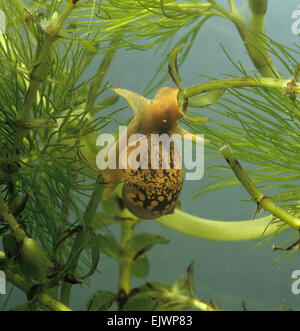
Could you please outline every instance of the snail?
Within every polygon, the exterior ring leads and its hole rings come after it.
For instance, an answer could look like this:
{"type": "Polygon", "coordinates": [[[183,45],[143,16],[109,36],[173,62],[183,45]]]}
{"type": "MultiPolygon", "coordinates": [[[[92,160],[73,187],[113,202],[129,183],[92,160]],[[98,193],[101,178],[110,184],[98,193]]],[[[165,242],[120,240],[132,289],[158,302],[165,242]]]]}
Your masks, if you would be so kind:
{"type": "MultiPolygon", "coordinates": [[[[177,99],[178,90],[175,88],[165,87],[158,90],[153,100],[150,100],[134,92],[124,89],[113,89],[114,92],[126,99],[134,114],[134,116],[127,129],[127,133],[126,142],[134,134],[140,134],[144,136],[144,140],[148,147],[148,157],[146,163],[146,167],[139,167],[134,169],[128,165],[128,156],[133,148],[129,147],[125,154],[119,153],[121,136],[111,149],[110,152],[117,156],[118,165],[120,160],[119,154],[121,155],[127,166],[123,168],[113,169],[103,169],[103,176],[106,183],[112,185],[108,190],[113,191],[114,187],[122,180],[124,181],[122,196],[124,206],[137,217],[151,219],[164,215],[173,213],[182,188],[184,175],[182,167],[177,167],[175,160],[181,162],[179,152],[174,141],[171,141],[169,148],[164,143],[160,141],[159,148],[155,153],[154,159],[159,166],[154,168],[152,162],[152,139],[153,134],[161,135],[166,134],[170,137],[171,135],[176,134],[183,138],[185,134],[190,133],[178,125],[178,121],[185,116],[178,108],[177,99]],[[166,156],[169,161],[169,168],[162,167],[166,156]]],[[[199,139],[195,135],[194,139],[199,139]]],[[[137,142],[137,146],[142,142],[137,142]]]]}
{"type": "MultiPolygon", "coordinates": [[[[152,149],[148,147],[148,165],[145,170],[140,167],[136,169],[127,168],[125,180],[122,193],[124,206],[132,213],[136,216],[143,218],[153,218],[172,213],[174,211],[183,183],[183,168],[175,168],[175,156],[180,157],[179,153],[173,141],[172,141],[169,149],[162,141],[159,145],[159,150],[155,157],[158,162],[158,169],[152,169],[151,157],[152,149]],[[163,158],[166,154],[166,152],[170,162],[170,169],[163,169],[163,158]]],[[[146,135],[147,146],[151,146],[151,135],[146,135]]]]}

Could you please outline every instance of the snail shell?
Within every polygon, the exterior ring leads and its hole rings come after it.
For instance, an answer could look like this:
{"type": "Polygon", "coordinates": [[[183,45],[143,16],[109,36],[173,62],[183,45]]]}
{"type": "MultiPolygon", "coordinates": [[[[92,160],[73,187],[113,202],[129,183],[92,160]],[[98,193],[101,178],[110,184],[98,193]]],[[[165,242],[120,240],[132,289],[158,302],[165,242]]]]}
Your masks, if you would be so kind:
{"type": "Polygon", "coordinates": [[[126,179],[123,188],[123,201],[126,208],[135,215],[142,218],[151,219],[173,213],[182,187],[184,174],[182,168],[178,169],[175,166],[175,156],[180,158],[174,142],[172,140],[169,149],[170,165],[170,169],[163,169],[163,158],[166,154],[163,151],[168,151],[163,142],[160,142],[160,146],[159,151],[154,155],[158,159],[159,169],[152,169],[151,164],[151,135],[147,135],[148,149],[148,169],[143,169],[140,167],[136,169],[131,169],[129,167],[126,171],[126,179]]]}

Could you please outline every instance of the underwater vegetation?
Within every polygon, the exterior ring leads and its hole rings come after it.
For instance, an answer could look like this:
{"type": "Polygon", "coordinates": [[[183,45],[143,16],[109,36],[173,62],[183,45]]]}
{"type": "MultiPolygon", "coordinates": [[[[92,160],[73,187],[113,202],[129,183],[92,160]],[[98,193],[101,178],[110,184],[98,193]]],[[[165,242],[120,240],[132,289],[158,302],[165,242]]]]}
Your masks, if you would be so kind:
{"type": "Polygon", "coordinates": [[[193,309],[207,311],[226,310],[226,306],[219,306],[213,297],[208,301],[198,298],[196,289],[199,284],[194,279],[194,262],[188,266],[186,274],[172,284],[147,279],[150,266],[149,251],[158,244],[161,250],[170,242],[161,235],[139,231],[139,225],[150,219],[182,235],[214,241],[234,242],[261,239],[260,244],[269,247],[285,232],[286,238],[273,248],[277,260],[299,254],[300,212],[299,208],[300,150],[299,72],[299,45],[285,46],[270,38],[265,30],[265,18],[268,13],[268,0],[246,0],[249,17],[236,5],[235,0],[219,1],[131,0],[127,1],[35,0],[0,1],[0,234],[2,245],[0,252],[0,270],[4,272],[7,282],[25,293],[27,300],[12,310],[72,310],[71,293],[75,288],[85,292],[92,276],[111,277],[102,265],[102,254],[115,260],[119,267],[118,281],[113,292],[99,285],[86,304],[86,310],[182,310],[193,309]],[[199,185],[194,196],[199,199],[210,192],[238,185],[243,187],[254,207],[253,219],[238,221],[212,220],[180,210],[180,196],[185,178],[184,170],[176,167],[177,153],[175,142],[165,154],[166,145],[159,144],[159,152],[151,159],[152,134],[179,135],[185,143],[205,145],[205,155],[210,161],[203,174],[212,180],[199,185]],[[206,22],[213,17],[231,22],[239,33],[242,52],[246,51],[256,71],[248,73],[241,62],[234,61],[224,47],[222,53],[237,70],[238,75],[219,78],[205,76],[203,82],[186,87],[182,65],[193,49],[193,44],[206,22]],[[148,83],[145,95],[112,85],[108,76],[116,55],[129,50],[146,53],[156,48],[164,54],[152,77],[145,77],[148,83]],[[128,135],[143,134],[137,146],[151,146],[141,158],[149,168],[131,168],[99,169],[97,159],[104,150],[104,145],[99,144],[99,133],[109,133],[116,138],[105,157],[116,153],[127,165],[129,154],[120,154],[122,138],[114,128],[126,125],[128,135]],[[122,122],[121,98],[125,100],[132,112],[129,123],[122,122]],[[170,162],[170,168],[161,169],[166,157],[170,162]],[[132,285],[132,277],[141,281],[137,287],[132,285]],[[153,161],[160,166],[152,170],[153,161]],[[147,97],[154,91],[154,98],[147,97]],[[268,196],[268,189],[275,193],[268,196]]]}

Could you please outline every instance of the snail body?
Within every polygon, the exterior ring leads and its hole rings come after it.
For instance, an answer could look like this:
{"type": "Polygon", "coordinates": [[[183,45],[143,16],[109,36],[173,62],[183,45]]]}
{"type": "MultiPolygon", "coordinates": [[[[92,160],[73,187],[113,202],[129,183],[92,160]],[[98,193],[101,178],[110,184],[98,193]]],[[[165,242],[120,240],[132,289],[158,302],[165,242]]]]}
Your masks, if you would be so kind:
{"type": "MultiPolygon", "coordinates": [[[[108,191],[113,192],[113,185],[123,180],[124,182],[122,196],[125,207],[136,216],[143,218],[155,218],[172,213],[174,210],[181,191],[184,175],[182,167],[177,167],[175,160],[180,159],[177,148],[172,140],[169,146],[160,141],[159,151],[155,151],[155,159],[159,166],[154,168],[151,159],[152,146],[148,148],[148,157],[145,165],[135,168],[128,165],[128,156],[133,148],[129,147],[126,154],[119,151],[121,136],[111,149],[111,153],[117,156],[117,164],[120,164],[120,154],[123,163],[125,161],[128,166],[124,168],[120,167],[117,169],[103,169],[103,176],[106,182],[111,185],[108,191]],[[166,156],[170,163],[170,167],[163,167],[164,159],[166,156]]],[[[153,100],[150,100],[134,92],[123,89],[113,89],[114,92],[126,99],[134,114],[134,116],[127,129],[127,133],[126,143],[133,134],[140,134],[145,136],[149,147],[153,145],[151,143],[153,134],[167,134],[170,138],[173,134],[177,134],[184,138],[184,135],[189,132],[179,126],[178,122],[184,115],[179,110],[177,102],[177,98],[178,90],[175,88],[165,87],[158,90],[153,100]]]]}
{"type": "MultiPolygon", "coordinates": [[[[159,152],[155,154],[159,165],[159,169],[153,169],[151,161],[151,148],[148,148],[148,165],[147,169],[143,169],[140,167],[136,169],[132,169],[128,168],[125,181],[122,192],[123,200],[125,207],[136,216],[149,219],[173,213],[182,188],[183,180],[183,169],[179,168],[176,168],[175,156],[180,157],[174,142],[171,142],[170,149],[162,142],[159,147],[159,152]],[[166,152],[168,152],[168,159],[170,165],[170,169],[164,169],[163,166],[164,162],[163,158],[166,152]]],[[[148,146],[151,146],[151,136],[147,135],[148,146]]]]}

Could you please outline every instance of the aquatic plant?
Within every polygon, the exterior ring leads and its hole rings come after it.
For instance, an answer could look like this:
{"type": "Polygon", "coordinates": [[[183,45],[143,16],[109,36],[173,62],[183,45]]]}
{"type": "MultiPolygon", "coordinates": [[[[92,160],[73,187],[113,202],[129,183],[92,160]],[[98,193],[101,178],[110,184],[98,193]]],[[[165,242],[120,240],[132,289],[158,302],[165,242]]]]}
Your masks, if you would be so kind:
{"type": "Polygon", "coordinates": [[[230,222],[207,220],[175,209],[174,213],[157,218],[157,222],[186,235],[221,241],[238,241],[263,238],[269,243],[279,233],[293,229],[292,244],[284,251],[285,243],[276,249],[289,256],[298,250],[299,218],[299,160],[300,150],[298,84],[299,67],[296,58],[299,54],[299,48],[286,47],[267,37],[264,28],[264,18],[267,12],[268,0],[249,0],[251,20],[246,20],[236,6],[234,0],[228,0],[228,6],[222,6],[215,0],[178,2],[173,0],[85,1],[78,0],[52,1],[42,0],[28,1],[14,0],[1,2],[0,7],[6,18],[6,32],[0,35],[0,188],[0,229],[3,249],[0,253],[0,269],[4,270],[8,281],[26,293],[28,300],[19,310],[69,310],[71,289],[100,270],[104,274],[98,257],[105,253],[119,262],[120,270],[118,290],[114,294],[102,288],[92,296],[87,304],[87,310],[107,310],[114,304],[121,310],[167,310],[195,308],[202,310],[219,310],[214,301],[207,303],[195,297],[192,263],[188,268],[187,275],[172,285],[155,282],[147,282],[137,288],[131,288],[131,277],[145,278],[150,267],[147,253],[155,244],[167,244],[166,238],[149,233],[135,233],[135,228],[143,219],[129,212],[124,206],[119,186],[106,195],[107,183],[101,171],[95,169],[97,136],[112,122],[118,123],[117,114],[123,109],[116,106],[118,96],[109,93],[110,84],[105,80],[116,52],[128,48],[143,52],[158,46],[170,53],[168,58],[164,58],[153,77],[149,77],[148,92],[162,87],[167,76],[158,75],[162,67],[169,65],[169,73],[177,89],[176,99],[183,123],[190,132],[205,134],[207,154],[217,160],[223,158],[228,164],[209,166],[204,174],[215,179],[199,190],[197,196],[233,185],[243,185],[259,211],[268,211],[268,216],[237,222],[230,222]],[[207,20],[214,16],[229,20],[235,25],[256,71],[256,75],[249,75],[241,64],[234,63],[224,49],[224,53],[239,70],[240,76],[221,79],[209,78],[202,84],[185,87],[177,58],[183,62],[200,30],[207,20]],[[100,55],[102,59],[94,75],[88,79],[84,75],[100,55]],[[110,226],[118,224],[121,229],[121,240],[117,240],[110,230],[110,226]],[[270,197],[263,192],[270,188],[279,188],[279,193],[270,197]],[[285,72],[279,72],[271,58],[276,58],[283,66],[285,72]],[[210,112],[207,119],[203,115],[203,107],[210,112]],[[218,114],[219,120],[214,119],[213,114],[218,114]]]}

